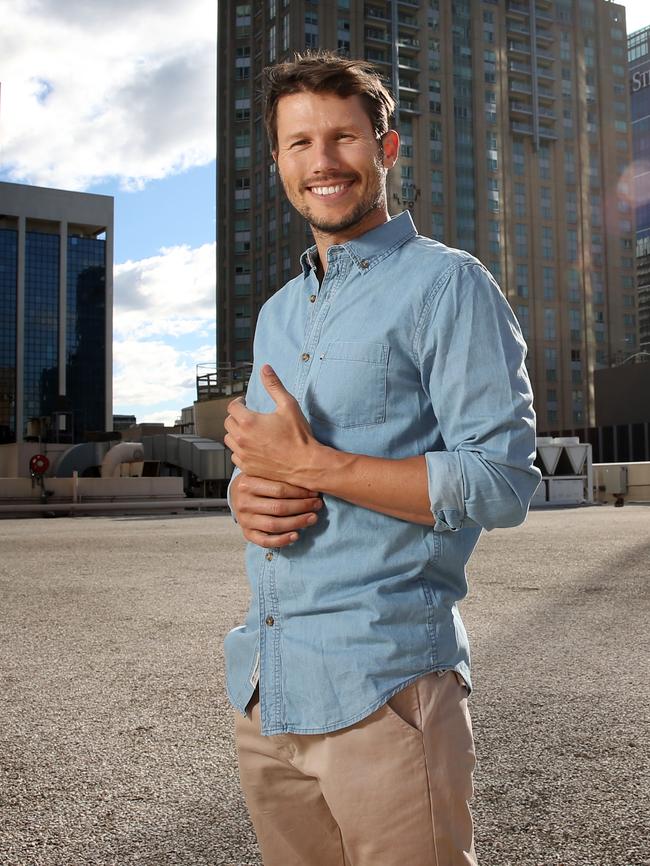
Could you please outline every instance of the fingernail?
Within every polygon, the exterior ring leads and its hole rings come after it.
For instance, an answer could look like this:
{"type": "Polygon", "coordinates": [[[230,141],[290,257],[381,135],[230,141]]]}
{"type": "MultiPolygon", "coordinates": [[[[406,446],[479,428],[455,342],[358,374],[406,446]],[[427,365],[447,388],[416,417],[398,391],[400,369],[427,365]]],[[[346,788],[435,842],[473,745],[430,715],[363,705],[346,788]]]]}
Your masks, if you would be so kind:
{"type": "Polygon", "coordinates": [[[297,541],[299,537],[300,536],[296,533],[291,533],[292,534],[289,536],[291,544],[297,541]]]}
{"type": "Polygon", "coordinates": [[[313,508],[316,510],[322,508],[323,504],[322,500],[318,499],[314,502],[313,508]]]}
{"type": "Polygon", "coordinates": [[[307,519],[307,523],[310,524],[314,524],[317,520],[317,516],[314,514],[310,514],[308,518],[307,519]]]}

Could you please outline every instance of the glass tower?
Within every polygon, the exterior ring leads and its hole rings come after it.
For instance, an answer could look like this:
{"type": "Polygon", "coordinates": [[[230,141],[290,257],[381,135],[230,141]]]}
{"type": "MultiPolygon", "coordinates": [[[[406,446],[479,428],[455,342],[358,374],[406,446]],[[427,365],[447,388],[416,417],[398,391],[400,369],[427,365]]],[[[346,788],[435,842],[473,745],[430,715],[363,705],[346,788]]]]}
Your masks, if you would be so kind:
{"type": "Polygon", "coordinates": [[[636,240],[639,334],[639,348],[650,353],[650,27],[631,33],[628,39],[628,52],[632,121],[634,199],[636,212],[636,240]]]}
{"type": "Polygon", "coordinates": [[[17,308],[17,268],[18,232],[13,229],[0,229],[0,445],[15,441],[16,435],[16,330],[17,308]]]}
{"type": "Polygon", "coordinates": [[[82,442],[87,433],[112,429],[112,255],[113,201],[110,197],[68,192],[0,182],[0,444],[19,442],[27,437],[38,436],[41,441],[82,442]]]}

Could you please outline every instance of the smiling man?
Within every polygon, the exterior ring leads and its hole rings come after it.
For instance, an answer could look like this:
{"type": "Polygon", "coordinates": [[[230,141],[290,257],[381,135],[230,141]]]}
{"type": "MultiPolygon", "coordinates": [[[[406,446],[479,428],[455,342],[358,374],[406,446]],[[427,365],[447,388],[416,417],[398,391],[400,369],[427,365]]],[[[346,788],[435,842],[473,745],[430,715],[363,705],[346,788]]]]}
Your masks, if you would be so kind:
{"type": "Polygon", "coordinates": [[[540,475],[534,467],[534,416],[523,341],[515,319],[492,277],[474,257],[418,235],[407,211],[390,220],[386,204],[386,174],[396,163],[400,137],[388,124],[395,105],[374,69],[366,63],[319,52],[266,70],[266,124],[272,151],[289,201],[311,225],[316,244],[301,257],[301,272],[264,304],[256,328],[253,373],[245,401],[231,403],[226,440],[237,468],[229,490],[232,509],[248,542],[246,559],[253,600],[245,623],[226,637],[228,692],[236,713],[236,733],[241,781],[266,866],[457,866],[476,863],[470,807],[474,750],[467,700],[471,686],[468,641],[457,606],[468,590],[464,569],[482,529],[515,525],[523,520],[540,475]]]}

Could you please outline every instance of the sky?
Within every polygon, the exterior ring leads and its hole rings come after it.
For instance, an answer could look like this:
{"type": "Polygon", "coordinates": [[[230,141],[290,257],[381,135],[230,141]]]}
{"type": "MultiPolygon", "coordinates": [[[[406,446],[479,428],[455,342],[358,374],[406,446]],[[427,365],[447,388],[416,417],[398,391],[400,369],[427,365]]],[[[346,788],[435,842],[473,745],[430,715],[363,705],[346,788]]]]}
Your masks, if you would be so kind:
{"type": "MultiPolygon", "coordinates": [[[[114,413],[136,415],[139,421],[162,421],[170,425],[195,398],[195,365],[215,361],[215,112],[217,3],[213,0],[9,0],[0,0],[0,180],[112,195],[115,199],[114,304],[114,413]]],[[[650,25],[649,0],[628,0],[625,5],[628,32],[650,25]]]]}

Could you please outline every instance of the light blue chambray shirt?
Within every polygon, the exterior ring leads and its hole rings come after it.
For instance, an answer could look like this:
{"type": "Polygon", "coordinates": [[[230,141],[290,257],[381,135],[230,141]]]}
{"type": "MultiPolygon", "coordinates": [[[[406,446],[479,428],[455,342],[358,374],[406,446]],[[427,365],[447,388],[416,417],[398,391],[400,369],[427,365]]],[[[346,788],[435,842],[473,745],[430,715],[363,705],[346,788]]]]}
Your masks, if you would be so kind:
{"type": "Polygon", "coordinates": [[[259,679],[262,733],[322,733],[346,727],[369,715],[410,682],[430,671],[455,669],[471,687],[468,640],[457,606],[467,592],[465,567],[482,530],[522,523],[540,476],[534,465],[535,435],[531,389],[524,363],[526,346],[511,309],[488,271],[474,257],[417,234],[408,211],[362,236],[329,248],[326,275],[320,287],[314,267],[316,247],[301,256],[302,272],[267,301],[259,315],[254,344],[254,367],[245,402],[252,411],[271,412],[275,406],[258,379],[261,366],[269,362],[301,407],[318,441],[343,451],[396,459],[425,454],[434,526],[427,527],[387,516],[327,495],[316,526],[303,530],[296,544],[272,551],[249,543],[245,556],[252,597],[245,624],[228,633],[225,643],[228,693],[233,706],[243,713],[259,679]]]}

